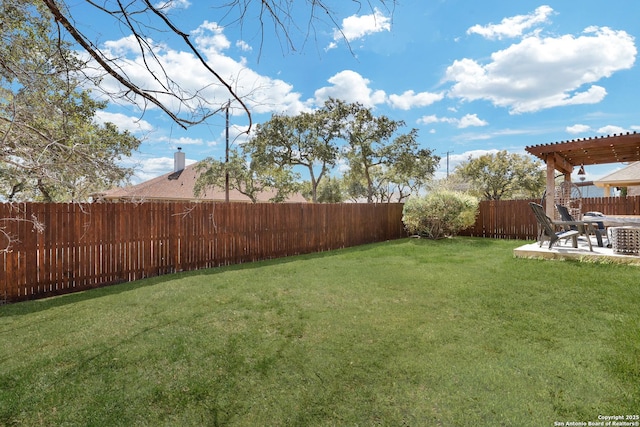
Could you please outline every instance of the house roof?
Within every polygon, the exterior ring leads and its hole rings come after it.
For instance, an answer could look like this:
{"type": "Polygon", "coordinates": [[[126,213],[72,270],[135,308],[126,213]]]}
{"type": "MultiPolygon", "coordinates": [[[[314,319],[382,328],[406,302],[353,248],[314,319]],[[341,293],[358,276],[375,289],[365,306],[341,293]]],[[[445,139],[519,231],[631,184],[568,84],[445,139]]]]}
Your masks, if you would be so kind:
{"type": "MultiPolygon", "coordinates": [[[[197,163],[185,167],[183,170],[166,174],[138,184],[129,186],[116,188],[94,196],[96,200],[119,201],[210,201],[225,202],[225,188],[208,188],[197,198],[194,193],[194,187],[199,174],[196,168],[197,163]]],[[[229,202],[252,202],[249,198],[238,191],[231,189],[229,195],[229,202]]],[[[277,193],[272,190],[259,193],[258,202],[267,202],[277,193]]],[[[300,193],[295,193],[286,200],[287,203],[305,203],[306,201],[300,193]]]]}
{"type": "Polygon", "coordinates": [[[640,161],[631,164],[606,176],[594,181],[594,185],[601,187],[609,186],[624,187],[636,185],[640,185],[640,161]]]}

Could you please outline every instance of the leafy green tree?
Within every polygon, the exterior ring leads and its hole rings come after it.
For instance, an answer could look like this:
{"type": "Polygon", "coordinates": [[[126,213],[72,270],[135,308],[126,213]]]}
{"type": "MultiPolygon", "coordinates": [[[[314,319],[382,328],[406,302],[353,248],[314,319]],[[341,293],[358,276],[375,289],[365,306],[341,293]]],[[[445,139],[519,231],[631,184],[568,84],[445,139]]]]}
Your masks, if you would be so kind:
{"type": "Polygon", "coordinates": [[[350,168],[344,172],[342,179],[342,187],[346,199],[352,202],[361,202],[362,200],[367,198],[368,190],[368,185],[363,173],[357,168],[350,168]]]}
{"type": "Polygon", "coordinates": [[[470,184],[470,191],[479,197],[489,200],[498,200],[508,198],[531,198],[538,197],[543,193],[545,186],[545,174],[540,162],[533,160],[527,156],[511,153],[503,150],[493,154],[486,154],[476,158],[470,158],[456,167],[454,174],[457,178],[470,184]]]}
{"type": "Polygon", "coordinates": [[[358,103],[348,104],[339,100],[331,99],[326,105],[341,121],[342,136],[347,144],[342,153],[350,166],[346,178],[351,197],[365,196],[369,203],[376,201],[389,201],[392,194],[399,192],[399,197],[404,198],[408,195],[405,189],[410,188],[416,190],[432,177],[439,159],[437,156],[433,156],[430,150],[420,149],[417,141],[418,131],[414,128],[408,133],[398,135],[398,130],[406,124],[402,121],[396,121],[384,116],[375,116],[369,109],[358,103]]]}
{"type": "Polygon", "coordinates": [[[323,181],[319,187],[318,191],[317,200],[320,203],[340,203],[344,202],[344,195],[341,183],[339,179],[334,177],[328,179],[323,181]]]}
{"type": "Polygon", "coordinates": [[[233,184],[236,189],[251,194],[255,187],[270,188],[283,194],[288,194],[295,189],[296,168],[303,168],[310,179],[305,188],[306,197],[314,202],[340,201],[347,197],[354,201],[366,198],[368,202],[389,202],[393,200],[402,201],[411,194],[418,194],[431,179],[440,158],[432,154],[431,150],[419,147],[416,128],[405,134],[398,134],[397,130],[405,124],[400,121],[393,121],[385,116],[375,117],[371,111],[359,104],[349,104],[331,98],[322,108],[312,113],[303,113],[296,116],[275,115],[268,121],[257,126],[255,136],[242,146],[241,152],[236,152],[234,159],[238,164],[225,166],[211,159],[205,162],[211,169],[204,177],[201,185],[223,185],[222,177],[227,173],[241,180],[233,184]],[[326,187],[320,187],[329,177],[330,172],[341,158],[346,160],[349,167],[339,182],[343,191],[337,191],[338,186],[335,182],[326,187]],[[249,184],[250,180],[259,181],[259,185],[249,184]],[[321,198],[319,192],[321,188],[324,193],[321,198]]]}
{"type": "Polygon", "coordinates": [[[338,154],[338,147],[334,141],[338,136],[338,123],[326,109],[321,109],[313,113],[304,113],[294,116],[275,115],[267,122],[257,126],[256,135],[247,142],[252,151],[252,161],[260,162],[266,165],[274,165],[279,168],[300,167],[305,169],[310,178],[311,200],[316,203],[318,186],[336,163],[338,154]]]}
{"type": "MultiPolygon", "coordinates": [[[[328,177],[319,183],[316,194],[316,203],[341,203],[345,201],[345,192],[343,188],[343,180],[338,177],[328,177]]],[[[312,186],[310,181],[304,181],[301,185],[301,191],[303,195],[308,201],[312,201],[312,186]]]]}
{"type": "Polygon", "coordinates": [[[392,120],[385,116],[374,117],[370,109],[364,107],[360,104],[345,105],[346,109],[345,121],[343,127],[348,145],[345,155],[351,168],[350,173],[354,175],[359,175],[363,177],[367,188],[366,196],[369,203],[373,202],[375,197],[374,172],[377,166],[388,164],[390,159],[396,154],[390,141],[395,133],[405,123],[392,120]]]}
{"type": "Polygon", "coordinates": [[[95,112],[106,107],[106,103],[93,100],[83,88],[80,71],[84,66],[67,44],[58,40],[50,18],[45,9],[18,0],[3,0],[0,4],[0,18],[3,27],[0,39],[0,195],[9,200],[74,201],[87,200],[91,194],[103,190],[127,179],[132,171],[118,165],[119,158],[130,155],[139,145],[139,141],[127,132],[120,133],[112,124],[98,125],[94,122],[95,112]]]}
{"type": "Polygon", "coordinates": [[[412,195],[418,195],[424,189],[431,180],[440,160],[439,156],[433,155],[431,149],[419,149],[413,129],[409,134],[402,135],[396,139],[397,149],[395,150],[396,156],[390,159],[387,165],[381,169],[381,174],[378,180],[379,200],[389,202],[394,200],[402,202],[412,195]]]}
{"type": "Polygon", "coordinates": [[[249,150],[251,147],[246,146],[241,150],[230,150],[229,161],[224,161],[207,158],[200,162],[196,167],[200,173],[195,185],[194,190],[197,196],[205,192],[208,187],[225,188],[228,175],[229,189],[235,189],[250,199],[253,203],[257,203],[260,194],[269,192],[274,194],[268,201],[275,202],[284,202],[287,197],[299,189],[297,177],[290,168],[277,166],[259,162],[252,161],[249,150]]]}

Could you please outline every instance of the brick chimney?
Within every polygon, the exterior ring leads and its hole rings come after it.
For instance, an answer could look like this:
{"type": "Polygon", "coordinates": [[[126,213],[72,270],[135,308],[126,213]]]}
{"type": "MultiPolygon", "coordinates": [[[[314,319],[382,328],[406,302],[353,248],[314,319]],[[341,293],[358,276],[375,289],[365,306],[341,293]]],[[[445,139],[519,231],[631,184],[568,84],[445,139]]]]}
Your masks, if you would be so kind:
{"type": "Polygon", "coordinates": [[[176,148],[178,151],[174,153],[174,173],[177,172],[184,170],[185,166],[185,153],[181,151],[181,147],[176,148]]]}

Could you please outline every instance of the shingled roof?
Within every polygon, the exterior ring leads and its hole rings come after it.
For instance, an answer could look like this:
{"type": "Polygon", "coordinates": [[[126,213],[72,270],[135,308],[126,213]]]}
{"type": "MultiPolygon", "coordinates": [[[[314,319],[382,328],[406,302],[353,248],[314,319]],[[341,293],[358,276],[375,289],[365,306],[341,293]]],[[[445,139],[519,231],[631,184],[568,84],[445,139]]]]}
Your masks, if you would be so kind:
{"type": "MultiPolygon", "coordinates": [[[[194,193],[194,187],[199,173],[196,169],[197,163],[185,167],[180,170],[157,177],[139,184],[113,189],[100,194],[94,195],[94,199],[101,201],[190,201],[197,202],[208,201],[225,202],[225,188],[208,188],[197,198],[194,193]]],[[[251,203],[250,199],[236,190],[229,190],[229,201],[251,203]]],[[[286,200],[287,203],[307,203],[301,193],[295,193],[286,200]]],[[[267,202],[275,195],[275,191],[265,191],[258,195],[258,202],[267,202]]]]}
{"type": "Polygon", "coordinates": [[[640,161],[631,164],[606,176],[594,181],[594,185],[600,187],[604,187],[606,191],[606,195],[610,194],[610,188],[615,187],[631,187],[628,194],[640,194],[640,192],[636,187],[640,185],[640,161]]]}

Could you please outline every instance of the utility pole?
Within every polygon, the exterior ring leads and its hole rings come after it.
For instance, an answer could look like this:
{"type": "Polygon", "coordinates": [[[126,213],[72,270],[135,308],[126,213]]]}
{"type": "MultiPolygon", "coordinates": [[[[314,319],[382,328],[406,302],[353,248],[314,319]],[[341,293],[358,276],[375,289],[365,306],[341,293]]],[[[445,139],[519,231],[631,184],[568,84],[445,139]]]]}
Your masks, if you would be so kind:
{"type": "Polygon", "coordinates": [[[447,179],[449,176],[449,155],[454,152],[452,151],[447,151],[446,154],[446,161],[447,179]]]}
{"type": "Polygon", "coordinates": [[[225,201],[227,204],[229,201],[229,173],[228,169],[229,155],[229,115],[230,99],[226,105],[225,109],[226,113],[225,140],[226,144],[225,145],[225,201]]]}

